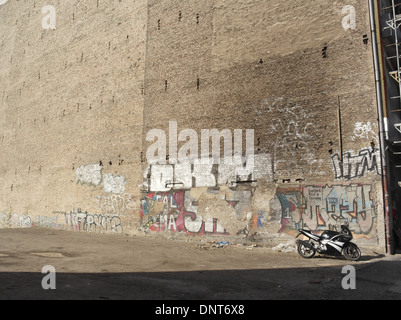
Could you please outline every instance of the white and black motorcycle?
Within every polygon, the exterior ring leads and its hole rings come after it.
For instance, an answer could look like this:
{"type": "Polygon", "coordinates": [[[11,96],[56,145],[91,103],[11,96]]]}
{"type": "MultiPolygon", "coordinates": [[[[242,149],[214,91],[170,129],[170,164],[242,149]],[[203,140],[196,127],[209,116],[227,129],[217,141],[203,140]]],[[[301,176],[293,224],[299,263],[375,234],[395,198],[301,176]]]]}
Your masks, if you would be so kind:
{"type": "Polygon", "coordinates": [[[310,259],[314,257],[317,252],[321,254],[335,256],[344,255],[346,259],[353,261],[359,260],[361,256],[361,252],[357,245],[351,242],[353,237],[351,232],[348,227],[343,225],[341,228],[341,232],[326,230],[320,235],[313,234],[310,230],[300,229],[297,238],[302,234],[307,237],[310,241],[297,240],[297,245],[298,253],[304,258],[310,259]]]}

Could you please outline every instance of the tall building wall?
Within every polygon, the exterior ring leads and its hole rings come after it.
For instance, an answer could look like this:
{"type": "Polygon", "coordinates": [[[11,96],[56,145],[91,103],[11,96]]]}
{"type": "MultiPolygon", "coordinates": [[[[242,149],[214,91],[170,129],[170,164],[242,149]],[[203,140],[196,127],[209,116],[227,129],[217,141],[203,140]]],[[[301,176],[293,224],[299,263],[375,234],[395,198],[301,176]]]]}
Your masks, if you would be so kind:
{"type": "Polygon", "coordinates": [[[1,100],[3,160],[0,167],[5,176],[0,206],[10,221],[29,216],[39,225],[56,224],[66,228],[125,232],[176,233],[260,238],[274,241],[280,235],[294,235],[297,228],[308,227],[314,230],[333,228],[343,222],[349,223],[357,237],[373,244],[382,244],[383,232],[381,170],[368,10],[367,4],[357,1],[294,1],[290,2],[246,0],[242,1],[170,1],[166,0],[77,2],[72,6],[57,2],[57,26],[55,30],[43,30],[41,9],[47,3],[10,1],[0,8],[1,21],[7,21],[2,44],[1,83],[6,83],[1,100]],[[193,140],[184,135],[190,131],[196,135],[197,157],[202,155],[202,128],[227,133],[233,150],[235,132],[242,132],[242,156],[246,156],[245,134],[253,129],[254,165],[250,172],[224,162],[205,164],[180,162],[170,144],[177,142],[177,151],[193,140]],[[158,139],[148,135],[154,128],[165,132],[166,152],[157,163],[149,163],[150,149],[158,139]],[[354,8],[356,26],[348,29],[354,8]],[[176,141],[184,129],[182,140],[176,141]]]}
{"type": "MultiPolygon", "coordinates": [[[[234,130],[254,129],[255,157],[254,170],[251,176],[235,175],[236,168],[225,164],[201,165],[194,163],[190,166],[175,163],[168,147],[166,162],[149,166],[145,183],[149,190],[143,215],[145,229],[160,231],[179,231],[191,234],[205,234],[256,235],[270,239],[284,233],[294,235],[297,229],[305,226],[318,231],[347,221],[355,231],[357,237],[377,242],[382,235],[381,198],[381,170],[368,11],[367,5],[358,2],[296,1],[286,4],[281,1],[210,1],[200,4],[190,1],[172,6],[170,1],[155,1],[149,3],[147,63],[145,75],[146,90],[144,120],[145,133],[154,128],[163,129],[168,142],[176,122],[178,133],[186,129],[194,129],[201,141],[201,129],[228,129],[234,136],[234,130]],[[355,13],[356,28],[347,29],[347,15],[355,13]],[[173,203],[166,210],[166,205],[158,206],[163,201],[173,203]]],[[[198,140],[198,155],[201,156],[202,145],[198,140]]],[[[143,142],[146,147],[152,146],[152,140],[143,142]]],[[[179,150],[188,139],[177,144],[179,150]]]]}
{"type": "MultiPolygon", "coordinates": [[[[18,225],[19,220],[43,226],[54,226],[72,229],[81,229],[86,214],[120,215],[123,210],[120,206],[137,196],[142,174],[139,164],[142,145],[143,87],[145,63],[146,18],[147,8],[144,1],[98,1],[50,2],[56,10],[56,30],[45,30],[42,26],[48,12],[42,13],[42,9],[50,3],[43,1],[9,1],[0,7],[1,23],[1,71],[2,97],[0,105],[1,119],[1,209],[4,225],[18,225]],[[112,198],[118,198],[114,191],[126,200],[112,198]]],[[[135,209],[130,208],[132,216],[135,209]]]]}

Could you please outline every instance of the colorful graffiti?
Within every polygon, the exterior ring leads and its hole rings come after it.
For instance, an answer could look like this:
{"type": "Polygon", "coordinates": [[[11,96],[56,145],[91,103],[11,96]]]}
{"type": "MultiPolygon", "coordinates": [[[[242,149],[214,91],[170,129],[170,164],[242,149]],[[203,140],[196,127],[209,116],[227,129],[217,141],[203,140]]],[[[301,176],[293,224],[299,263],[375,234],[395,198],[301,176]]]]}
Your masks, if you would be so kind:
{"type": "Polygon", "coordinates": [[[141,209],[142,229],[146,231],[153,231],[160,232],[164,231],[179,232],[183,232],[187,234],[201,235],[208,234],[228,234],[226,230],[221,225],[216,218],[209,218],[204,221],[202,217],[197,214],[198,204],[196,200],[191,197],[189,191],[179,191],[168,193],[148,193],[142,201],[141,209]]]}
{"type": "Polygon", "coordinates": [[[374,231],[373,226],[376,218],[371,185],[367,185],[331,186],[310,186],[294,188],[279,188],[276,194],[281,204],[282,209],[281,226],[279,232],[292,233],[301,228],[307,228],[315,231],[327,229],[337,230],[341,224],[348,224],[354,234],[370,237],[374,231]]]}

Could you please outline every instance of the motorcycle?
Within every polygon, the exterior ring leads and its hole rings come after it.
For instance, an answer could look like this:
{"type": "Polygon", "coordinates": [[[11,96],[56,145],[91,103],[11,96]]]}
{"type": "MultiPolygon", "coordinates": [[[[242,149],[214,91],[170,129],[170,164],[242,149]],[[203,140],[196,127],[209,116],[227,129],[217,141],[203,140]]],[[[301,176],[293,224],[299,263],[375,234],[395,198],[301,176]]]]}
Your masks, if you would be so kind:
{"type": "Polygon", "coordinates": [[[313,234],[310,230],[302,229],[298,229],[299,233],[296,238],[298,238],[301,234],[309,238],[309,241],[297,240],[297,250],[301,257],[308,259],[313,258],[317,252],[326,255],[339,256],[344,255],[345,258],[351,261],[355,261],[359,260],[361,256],[361,252],[357,245],[351,242],[353,238],[352,233],[347,226],[343,225],[341,227],[341,232],[326,230],[320,235],[313,234]]]}

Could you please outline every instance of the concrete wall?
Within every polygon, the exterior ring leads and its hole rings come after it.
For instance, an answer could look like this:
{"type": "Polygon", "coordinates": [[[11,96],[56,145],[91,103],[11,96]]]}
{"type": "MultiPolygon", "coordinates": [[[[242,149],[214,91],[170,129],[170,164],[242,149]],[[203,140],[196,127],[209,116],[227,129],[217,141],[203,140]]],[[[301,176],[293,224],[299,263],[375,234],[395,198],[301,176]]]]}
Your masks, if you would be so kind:
{"type": "MultiPolygon", "coordinates": [[[[4,226],[34,225],[93,231],[171,233],[249,237],[279,241],[285,235],[291,237],[300,226],[319,230],[333,228],[345,221],[349,222],[357,237],[371,244],[383,244],[383,232],[381,172],[372,60],[367,5],[361,1],[284,1],[236,0],[177,1],[165,0],[75,1],[73,5],[60,1],[52,3],[57,13],[56,30],[43,30],[42,25],[44,1],[10,1],[0,7],[1,34],[0,101],[1,194],[0,205],[4,226]],[[166,133],[166,141],[189,132],[197,137],[198,157],[202,155],[202,129],[225,129],[232,142],[235,132],[242,132],[242,155],[246,156],[246,130],[253,130],[254,168],[250,171],[224,162],[207,164],[176,162],[169,143],[159,163],[150,163],[147,154],[154,141],[146,138],[151,129],[159,129],[166,133]]],[[[181,149],[189,139],[177,142],[177,150],[181,149]]]]}

